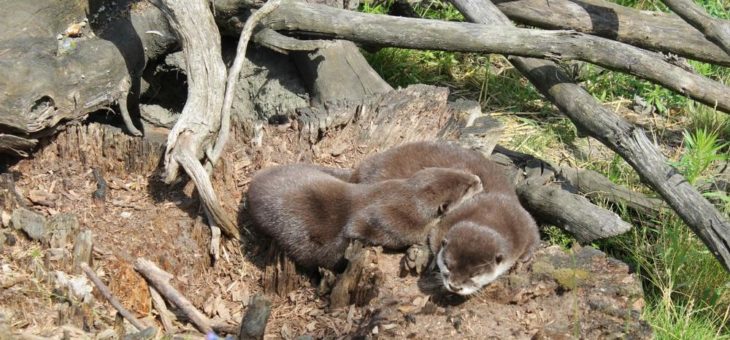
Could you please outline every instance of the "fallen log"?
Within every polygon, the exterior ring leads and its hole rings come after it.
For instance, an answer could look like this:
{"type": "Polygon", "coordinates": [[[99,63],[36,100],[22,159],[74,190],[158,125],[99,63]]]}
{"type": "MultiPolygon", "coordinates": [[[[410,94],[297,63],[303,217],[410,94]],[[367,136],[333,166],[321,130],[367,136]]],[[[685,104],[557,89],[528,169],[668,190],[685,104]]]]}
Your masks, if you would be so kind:
{"type": "Polygon", "coordinates": [[[643,11],[623,6],[603,0],[516,0],[496,0],[494,2],[499,10],[516,22],[545,29],[555,29],[574,30],[622,42],[649,50],[671,53],[683,57],[726,66],[730,66],[730,56],[677,16],[667,13],[643,11]]]}
{"type": "Polygon", "coordinates": [[[690,0],[663,0],[664,4],[685,21],[704,34],[707,39],[713,42],[730,56],[730,22],[712,17],[705,12],[701,7],[690,0]]]}
{"type": "Polygon", "coordinates": [[[571,31],[542,31],[519,28],[493,27],[482,25],[357,13],[322,6],[305,4],[288,0],[282,2],[282,6],[264,20],[265,25],[276,30],[321,35],[384,46],[470,52],[496,53],[561,60],[578,59],[637,76],[649,80],[708,105],[730,113],[730,88],[720,83],[701,76],[662,60],[654,53],[615,41],[571,31]]]}
{"type": "Polygon", "coordinates": [[[571,168],[569,167],[559,167],[557,175],[560,179],[564,180],[587,197],[594,200],[604,200],[620,205],[624,204],[628,207],[642,213],[655,215],[662,210],[670,208],[661,199],[649,197],[638,192],[632,191],[624,187],[614,184],[610,180],[599,173],[591,170],[571,168]]]}
{"type": "Polygon", "coordinates": [[[49,3],[41,2],[12,1],[5,4],[0,18],[3,34],[0,44],[0,65],[4,71],[0,73],[0,128],[0,152],[23,156],[38,144],[38,139],[56,133],[65,122],[83,120],[88,113],[126,101],[133,107],[138,95],[139,78],[146,62],[167,53],[174,45],[176,40],[161,12],[152,7],[141,10],[124,10],[122,4],[106,4],[106,11],[99,11],[98,7],[81,2],[67,1],[49,3]],[[82,23],[89,12],[89,20],[76,37],[63,34],[71,23],[82,23]]]}
{"type": "MultiPolygon", "coordinates": [[[[571,81],[558,66],[549,61],[527,58],[509,57],[510,61],[552,102],[567,116],[572,120],[576,127],[592,136],[617,153],[632,166],[648,184],[661,195],[683,220],[700,238],[726,269],[730,271],[730,222],[709,202],[682,177],[677,170],[669,165],[667,160],[653,143],[649,140],[641,129],[630,124],[615,113],[602,106],[585,90],[571,81]]],[[[485,23],[510,25],[509,21],[491,2],[484,0],[452,0],[469,20],[485,23]]]]}

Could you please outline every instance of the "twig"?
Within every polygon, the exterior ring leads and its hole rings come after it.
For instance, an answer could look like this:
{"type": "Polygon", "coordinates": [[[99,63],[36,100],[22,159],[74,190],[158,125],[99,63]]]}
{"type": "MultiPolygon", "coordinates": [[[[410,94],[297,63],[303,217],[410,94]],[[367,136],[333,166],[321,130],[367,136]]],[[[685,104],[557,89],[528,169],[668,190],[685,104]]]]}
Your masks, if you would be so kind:
{"type": "Polygon", "coordinates": [[[83,271],[95,285],[98,288],[100,292],[121,315],[126,319],[136,328],[140,331],[144,330],[146,327],[142,322],[135,317],[114,297],[109,289],[86,263],[81,263],[80,267],[83,271]]]}
{"type": "Polygon", "coordinates": [[[162,297],[157,291],[154,287],[150,286],[149,289],[153,304],[154,308],[157,309],[161,322],[166,333],[171,334],[175,332],[175,326],[174,328],[171,318],[171,314],[174,318],[174,315],[168,310],[162,297]]]}
{"type": "Polygon", "coordinates": [[[201,312],[186,298],[168,282],[173,276],[159,268],[153,263],[143,258],[139,258],[135,261],[134,268],[146,278],[150,285],[154,287],[157,291],[169,301],[179,308],[188,318],[202,333],[206,334],[212,330],[211,321],[201,312]]]}
{"type": "Polygon", "coordinates": [[[236,85],[246,57],[246,52],[248,44],[254,29],[261,19],[279,7],[282,2],[279,0],[270,0],[247,19],[242,30],[237,48],[237,53],[233,63],[228,73],[221,115],[221,125],[216,143],[207,156],[211,165],[215,165],[223,150],[227,141],[230,131],[230,114],[236,85]]]}

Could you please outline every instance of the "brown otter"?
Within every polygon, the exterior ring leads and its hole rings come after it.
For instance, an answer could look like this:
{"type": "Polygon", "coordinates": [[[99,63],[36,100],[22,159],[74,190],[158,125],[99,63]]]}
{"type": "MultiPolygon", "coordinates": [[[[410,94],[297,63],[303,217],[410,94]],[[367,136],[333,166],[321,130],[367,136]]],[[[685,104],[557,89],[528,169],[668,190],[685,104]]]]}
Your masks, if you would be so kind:
{"type": "Polygon", "coordinates": [[[444,286],[447,290],[462,295],[470,295],[497,278],[516,263],[528,261],[539,244],[539,235],[537,226],[532,218],[511,196],[500,193],[481,193],[442,217],[438,226],[432,229],[429,239],[430,248],[436,256],[436,260],[444,286]]]}
{"type": "Polygon", "coordinates": [[[527,260],[539,243],[539,234],[536,224],[528,212],[521,206],[514,188],[508,180],[500,166],[484,157],[478,152],[443,142],[413,142],[393,148],[365,159],[354,171],[350,181],[358,183],[370,183],[397,178],[405,178],[426,167],[441,167],[465,170],[479,176],[483,185],[483,192],[442,217],[437,228],[433,229],[429,242],[447,290],[463,295],[472,294],[510,268],[518,259],[527,260]]]}
{"type": "Polygon", "coordinates": [[[429,167],[437,167],[457,169],[473,173],[481,179],[484,192],[500,192],[510,195],[516,196],[515,190],[504,174],[501,167],[478,152],[445,142],[422,141],[407,143],[384,151],[365,158],[355,169],[350,179],[352,183],[373,183],[384,180],[392,179],[407,178],[417,171],[429,167]]]}
{"type": "Polygon", "coordinates": [[[429,168],[414,172],[408,179],[389,180],[369,185],[348,183],[322,171],[318,166],[295,164],[264,169],[254,176],[247,194],[248,206],[255,228],[271,237],[299,264],[308,268],[322,267],[333,270],[342,262],[345,249],[350,239],[359,239],[368,244],[381,245],[390,249],[404,248],[412,244],[426,242],[429,231],[425,226],[431,223],[444,213],[458,206],[463,201],[481,191],[481,182],[476,175],[453,169],[429,168]]]}

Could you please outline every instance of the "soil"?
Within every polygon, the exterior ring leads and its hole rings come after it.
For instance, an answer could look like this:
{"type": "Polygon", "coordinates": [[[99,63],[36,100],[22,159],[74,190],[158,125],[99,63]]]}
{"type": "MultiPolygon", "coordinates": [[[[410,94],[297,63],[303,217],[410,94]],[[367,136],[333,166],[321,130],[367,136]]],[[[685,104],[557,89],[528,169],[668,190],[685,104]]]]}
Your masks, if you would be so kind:
{"type": "MultiPolygon", "coordinates": [[[[93,232],[92,268],[111,289],[112,293],[144,323],[163,331],[144,280],[131,266],[136,258],[146,258],[174,276],[172,284],[198,308],[215,321],[238,325],[253,295],[262,292],[263,256],[268,245],[254,234],[242,233],[247,241],[241,245],[227,240],[222,243],[221,258],[214,264],[208,252],[210,234],[191,184],[185,181],[171,186],[158,182],[159,161],[166,131],[148,130],[146,140],[134,139],[111,127],[94,124],[70,127],[44,146],[33,158],[25,159],[11,166],[19,201],[47,218],[66,213],[76,215],[80,229],[93,232]],[[99,168],[108,186],[103,200],[93,198],[98,185],[92,169],[99,168]]],[[[300,286],[283,296],[271,295],[272,310],[264,338],[294,338],[305,334],[317,338],[352,338],[356,337],[433,339],[442,338],[518,338],[650,338],[650,329],[640,318],[643,301],[640,283],[626,265],[590,247],[567,249],[543,246],[530,264],[503,277],[479,293],[464,299],[441,291],[432,274],[400,276],[401,253],[378,253],[375,266],[383,273],[377,297],[364,306],[350,306],[338,309],[328,309],[328,298],[317,294],[316,277],[305,276],[300,286]]],[[[48,241],[30,240],[24,232],[4,223],[0,233],[6,240],[0,246],[0,338],[31,334],[53,338],[117,338],[120,334],[137,332],[131,325],[116,318],[116,312],[95,288],[92,296],[77,294],[60,286],[59,273],[83,281],[83,275],[72,266],[74,235],[63,248],[50,248],[48,241]]],[[[257,149],[243,142],[231,143],[226,158],[216,170],[215,185],[226,209],[236,214],[251,175],[257,170],[273,164],[300,161],[305,158],[294,150],[290,132],[277,134],[275,127],[266,127],[274,137],[257,149]]],[[[350,149],[313,158],[313,162],[331,166],[350,167],[369,153],[350,149]]],[[[180,314],[168,334],[202,336],[180,314]]],[[[3,222],[12,214],[12,204],[6,201],[3,222]]],[[[245,214],[240,213],[239,223],[246,228],[245,214]]]]}

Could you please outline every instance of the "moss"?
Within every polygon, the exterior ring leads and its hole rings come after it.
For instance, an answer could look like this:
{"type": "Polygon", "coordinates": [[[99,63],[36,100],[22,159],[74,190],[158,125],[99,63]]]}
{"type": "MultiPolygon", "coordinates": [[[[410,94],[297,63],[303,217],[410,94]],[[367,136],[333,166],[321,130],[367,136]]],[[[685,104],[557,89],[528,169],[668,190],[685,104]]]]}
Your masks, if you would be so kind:
{"type": "Polygon", "coordinates": [[[566,289],[570,290],[574,289],[587,280],[589,276],[588,272],[582,269],[562,268],[553,271],[552,274],[553,278],[557,281],[559,285],[566,289]]]}

